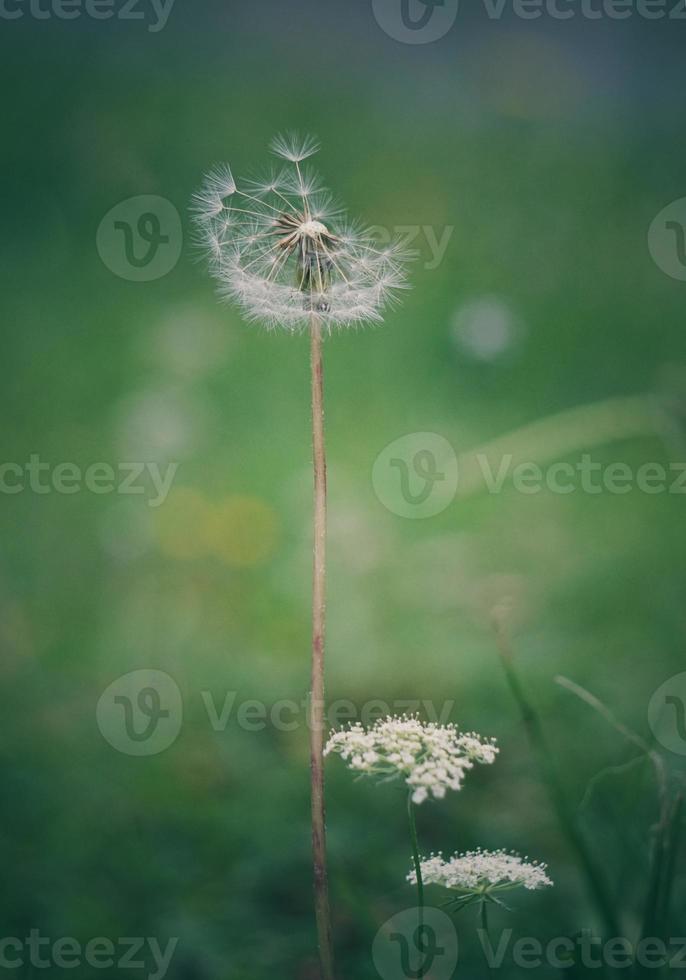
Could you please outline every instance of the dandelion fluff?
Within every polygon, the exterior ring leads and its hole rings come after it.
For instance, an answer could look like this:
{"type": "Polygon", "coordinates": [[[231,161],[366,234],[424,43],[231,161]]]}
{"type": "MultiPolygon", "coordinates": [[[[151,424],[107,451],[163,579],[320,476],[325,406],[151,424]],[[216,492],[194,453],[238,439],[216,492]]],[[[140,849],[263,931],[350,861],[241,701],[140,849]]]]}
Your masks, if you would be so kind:
{"type": "Polygon", "coordinates": [[[213,168],[192,201],[198,243],[206,254],[221,297],[239,304],[247,319],[293,331],[307,327],[315,315],[324,329],[381,321],[384,310],[407,284],[404,269],[408,256],[397,242],[380,248],[369,230],[347,220],[316,173],[300,167],[302,162],[317,152],[319,145],[312,137],[277,136],[272,143],[272,151],[286,163],[280,168],[271,168],[263,180],[246,180],[239,188],[228,165],[213,168]]]}

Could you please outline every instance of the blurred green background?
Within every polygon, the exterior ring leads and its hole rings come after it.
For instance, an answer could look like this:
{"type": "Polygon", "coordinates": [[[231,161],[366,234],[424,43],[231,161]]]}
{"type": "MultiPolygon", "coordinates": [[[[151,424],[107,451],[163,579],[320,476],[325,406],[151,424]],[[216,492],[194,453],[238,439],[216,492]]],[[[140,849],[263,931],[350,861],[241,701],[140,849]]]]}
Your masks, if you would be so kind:
{"type": "MultiPolygon", "coordinates": [[[[454,701],[450,720],[499,739],[501,759],[444,802],[421,807],[418,826],[425,851],[505,846],[547,861],[556,886],[550,893],[519,896],[495,924],[544,940],[602,926],[577,861],[559,827],[500,665],[488,614],[507,601],[517,669],[543,719],[561,778],[604,875],[627,936],[639,930],[657,802],[648,764],[606,774],[583,801],[592,777],[635,756],[637,751],[553,680],[563,673],[591,690],[647,740],[649,699],[663,682],[684,670],[684,501],[679,494],[572,494],[464,491],[437,516],[415,521],[390,512],[373,490],[372,465],[385,446],[410,433],[439,433],[460,455],[499,438],[515,439],[524,459],[668,464],[684,458],[681,421],[686,391],[685,283],[664,274],[648,253],[647,229],[662,207],[684,196],[683,21],[489,18],[476,4],[433,44],[403,44],[384,33],[367,2],[176,3],[162,31],[149,31],[147,21],[24,17],[0,22],[4,113],[2,463],[123,463],[179,464],[164,503],[150,507],[151,493],[1,493],[0,634],[2,645],[2,936],[95,937],[180,937],[167,976],[203,980],[317,977],[310,882],[307,732],[300,712],[295,730],[245,730],[234,713],[241,702],[301,701],[309,685],[310,453],[307,339],[246,326],[235,309],[218,304],[203,266],[195,262],[186,207],[208,166],[228,159],[239,176],[267,163],[269,138],[286,127],[317,133],[324,145],[315,165],[352,212],[374,226],[449,229],[448,251],[437,265],[422,231],[410,291],[383,327],[334,335],[325,344],[330,500],[328,694],[362,707],[373,699],[454,701]],[[137,757],[115,750],[97,726],[96,705],[109,684],[139,668],[163,671],[175,680],[183,699],[183,728],[166,751],[137,757]],[[98,255],[96,229],[113,206],[138,195],[163,196],[182,216],[183,254],[168,274],[145,283],[117,275],[98,255]],[[625,397],[646,398],[645,427],[616,440],[599,434],[598,418],[621,427],[625,397]],[[234,712],[222,730],[208,718],[208,697],[219,711],[228,692],[235,692],[234,712]],[[573,447],[565,441],[564,414],[586,404],[573,447]],[[652,432],[651,403],[665,413],[652,432]]],[[[327,766],[331,894],[340,977],[373,978],[372,939],[389,916],[413,905],[402,791],[354,782],[337,758],[327,766]]],[[[466,918],[459,921],[464,976],[486,976],[466,918]]],[[[674,910],[684,906],[684,876],[678,866],[674,910]]],[[[120,975],[80,965],[78,977],[120,975]]],[[[62,974],[26,966],[9,975],[62,974]]],[[[664,751],[677,773],[684,756],[664,751]]],[[[128,975],[150,976],[150,959],[128,975]]],[[[498,975],[522,975],[509,963],[498,975]]]]}

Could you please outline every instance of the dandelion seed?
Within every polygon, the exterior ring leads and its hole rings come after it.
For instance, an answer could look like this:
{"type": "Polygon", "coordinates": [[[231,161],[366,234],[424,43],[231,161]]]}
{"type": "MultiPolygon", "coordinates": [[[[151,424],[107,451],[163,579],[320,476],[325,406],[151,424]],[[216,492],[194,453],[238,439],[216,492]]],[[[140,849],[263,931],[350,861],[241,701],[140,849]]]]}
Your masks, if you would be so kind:
{"type": "Polygon", "coordinates": [[[273,139],[270,147],[276,155],[292,162],[298,163],[318,152],[320,145],[318,141],[312,136],[307,136],[301,137],[294,133],[279,134],[273,139]]]}
{"type": "Polygon", "coordinates": [[[193,202],[193,210],[198,222],[210,223],[214,224],[214,220],[223,214],[225,208],[224,199],[233,195],[237,188],[230,169],[227,165],[219,165],[207,174],[201,190],[194,195],[193,202]]]}
{"type": "Polygon", "coordinates": [[[287,162],[282,170],[270,170],[265,180],[248,180],[239,188],[228,165],[213,168],[192,200],[197,232],[197,242],[208,255],[211,272],[218,282],[220,296],[239,305],[248,319],[294,331],[307,327],[315,314],[324,329],[382,320],[382,313],[406,284],[404,269],[408,256],[397,242],[379,250],[371,232],[347,221],[316,173],[303,169],[300,164],[320,149],[313,137],[277,136],[272,144],[272,151],[287,162]]]}

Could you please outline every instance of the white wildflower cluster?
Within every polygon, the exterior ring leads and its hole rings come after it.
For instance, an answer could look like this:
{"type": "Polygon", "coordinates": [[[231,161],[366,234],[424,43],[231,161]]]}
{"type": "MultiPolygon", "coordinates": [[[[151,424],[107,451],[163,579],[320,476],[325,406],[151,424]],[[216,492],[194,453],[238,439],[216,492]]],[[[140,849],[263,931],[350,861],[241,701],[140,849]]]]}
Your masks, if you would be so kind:
{"type": "Polygon", "coordinates": [[[311,137],[279,136],[272,143],[272,151],[285,162],[261,180],[248,180],[239,188],[228,166],[221,166],[210,172],[192,202],[200,246],[208,253],[212,275],[218,280],[220,294],[238,303],[248,318],[292,330],[303,328],[315,314],[325,328],[382,320],[382,311],[399,289],[406,286],[403,267],[408,255],[395,243],[378,248],[370,231],[345,220],[317,175],[300,165],[320,148],[311,137]]]}
{"type": "MultiPolygon", "coordinates": [[[[446,861],[440,853],[421,860],[421,871],[424,884],[437,884],[449,889],[467,893],[507,890],[521,886],[530,891],[553,884],[546,872],[547,868],[545,864],[533,862],[516,854],[503,851],[476,850],[455,855],[446,861]]],[[[416,885],[416,870],[411,870],[406,879],[416,885]]]]}
{"type": "Polygon", "coordinates": [[[339,753],[350,769],[363,775],[403,779],[412,792],[412,801],[419,805],[431,796],[435,799],[442,799],[448,789],[460,790],[466,772],[474,767],[475,763],[489,764],[494,763],[498,750],[493,741],[484,739],[475,734],[461,734],[455,726],[425,723],[414,717],[390,717],[380,720],[367,731],[359,723],[331,735],[325,748],[325,754],[339,753]]]}

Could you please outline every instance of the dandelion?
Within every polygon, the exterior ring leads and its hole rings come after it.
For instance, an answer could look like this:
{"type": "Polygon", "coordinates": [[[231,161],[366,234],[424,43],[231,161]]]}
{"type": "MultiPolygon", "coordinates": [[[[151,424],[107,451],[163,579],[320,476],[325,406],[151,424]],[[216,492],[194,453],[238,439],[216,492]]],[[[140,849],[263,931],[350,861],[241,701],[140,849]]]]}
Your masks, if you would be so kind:
{"type": "Polygon", "coordinates": [[[212,169],[192,201],[198,243],[207,254],[211,273],[219,283],[219,295],[238,304],[247,319],[292,332],[308,329],[310,337],[314,489],[314,535],[312,625],[312,670],[310,712],[311,804],[315,907],[323,980],[334,978],[327,877],[323,763],[324,733],[324,664],[326,556],[326,460],[324,434],[322,333],[333,328],[380,321],[384,310],[406,283],[403,268],[406,256],[396,243],[380,249],[369,231],[346,219],[317,175],[303,163],[320,149],[313,137],[277,136],[270,147],[281,163],[260,180],[243,181],[240,188],[227,164],[212,169]]]}
{"type": "Polygon", "coordinates": [[[475,733],[461,734],[456,726],[425,723],[415,717],[390,717],[380,720],[367,731],[359,723],[331,735],[324,750],[325,754],[338,753],[351,770],[363,776],[379,777],[383,780],[402,780],[408,788],[407,807],[420,914],[419,923],[421,928],[424,902],[422,869],[420,861],[414,808],[431,797],[436,800],[443,799],[448,790],[460,791],[465,774],[477,764],[491,764],[495,761],[498,750],[493,740],[484,739],[475,733]]]}
{"type": "Polygon", "coordinates": [[[311,326],[313,314],[324,329],[382,320],[383,310],[406,284],[404,266],[408,256],[396,242],[380,249],[371,232],[346,219],[317,174],[300,165],[320,149],[317,142],[310,137],[278,136],[272,141],[271,150],[285,162],[280,169],[272,169],[263,180],[247,181],[239,188],[228,165],[211,170],[193,201],[198,243],[208,254],[211,272],[219,284],[220,295],[239,304],[247,319],[293,331],[311,326]]]}

